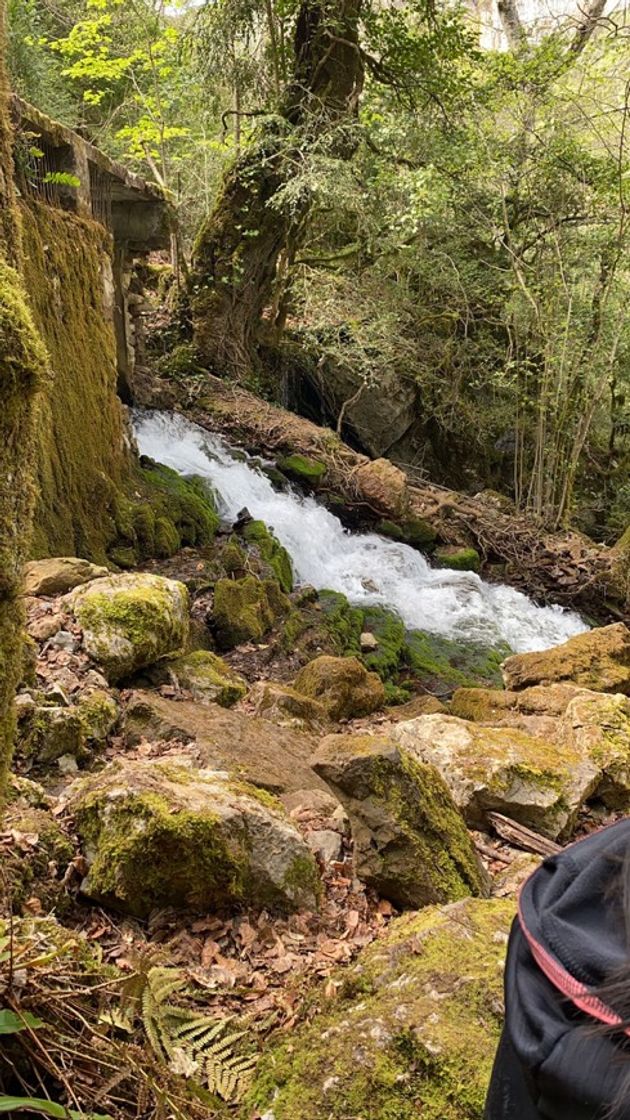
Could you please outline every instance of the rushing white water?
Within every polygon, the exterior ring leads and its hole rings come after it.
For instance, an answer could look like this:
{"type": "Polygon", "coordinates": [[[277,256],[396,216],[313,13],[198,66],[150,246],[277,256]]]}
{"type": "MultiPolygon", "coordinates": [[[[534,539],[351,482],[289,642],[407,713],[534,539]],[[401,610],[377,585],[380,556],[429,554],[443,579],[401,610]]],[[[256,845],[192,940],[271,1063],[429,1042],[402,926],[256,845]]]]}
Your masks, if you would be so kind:
{"type": "Polygon", "coordinates": [[[314,500],[291,490],[276,492],[267,476],[247,461],[235,457],[226,443],[178,414],[138,411],[133,418],[139,452],[186,475],[196,474],[208,480],[216,492],[222,515],[231,520],[245,506],[253,517],[263,520],[289,552],[298,582],[343,592],[353,604],[380,605],[396,610],[408,628],[422,629],[448,637],[494,644],[503,641],[518,652],[546,649],[588,628],[579,616],[555,606],[538,607],[521,593],[507,586],[488,584],[473,573],[431,568],[422,554],[408,546],[375,535],[349,532],[334,515],[314,500]]]}

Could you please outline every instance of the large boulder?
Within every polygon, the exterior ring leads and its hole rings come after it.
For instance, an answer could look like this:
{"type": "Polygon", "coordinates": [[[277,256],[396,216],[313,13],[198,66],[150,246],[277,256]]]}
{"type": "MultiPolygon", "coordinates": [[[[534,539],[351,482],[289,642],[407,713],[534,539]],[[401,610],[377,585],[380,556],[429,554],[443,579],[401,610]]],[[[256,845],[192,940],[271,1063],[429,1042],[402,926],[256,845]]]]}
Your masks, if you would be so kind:
{"type": "Polygon", "coordinates": [[[253,574],[241,579],[222,579],[216,582],[214,593],[214,603],[211,624],[221,649],[228,650],[247,641],[260,642],[280,618],[287,614],[291,604],[274,579],[259,580],[253,574]]]}
{"type": "Polygon", "coordinates": [[[189,597],[184,585],[174,580],[147,573],[127,573],[96,580],[72,592],[64,601],[64,605],[74,613],[83,630],[83,644],[86,651],[102,670],[110,682],[115,683],[166,656],[182,649],[187,640],[189,624],[189,597]]]}
{"type": "Polygon", "coordinates": [[[579,634],[560,645],[544,651],[510,656],[503,664],[503,675],[506,688],[516,691],[534,685],[566,681],[597,691],[605,692],[630,693],[630,630],[621,622],[579,634]]]}
{"type": "Polygon", "coordinates": [[[376,889],[379,894],[400,906],[418,908],[434,902],[445,902],[473,894],[484,894],[484,877],[462,817],[455,805],[446,784],[434,767],[416,761],[407,752],[385,737],[331,735],[323,739],[313,761],[313,768],[328,784],[345,807],[352,826],[356,875],[363,881],[376,889]]]}
{"type": "Polygon", "coordinates": [[[347,719],[367,715],[383,706],[385,699],[384,686],[376,673],[368,672],[356,657],[336,657],[324,655],[313,660],[302,668],[295,679],[294,686],[296,691],[319,700],[332,720],[347,719]]]}
{"type": "Polygon", "coordinates": [[[451,716],[435,713],[392,726],[391,737],[417,760],[435,766],[446,782],[458,807],[471,827],[485,827],[487,811],[498,811],[552,838],[568,832],[581,805],[597,788],[603,769],[581,745],[561,738],[546,740],[514,727],[490,727],[468,722],[451,716]]]}
{"type": "Polygon", "coordinates": [[[125,735],[131,746],[143,738],[191,743],[191,753],[200,765],[227,771],[232,775],[276,794],[317,787],[324,789],[324,784],[314,773],[310,766],[310,759],[316,748],[316,740],[299,729],[277,726],[269,720],[252,716],[243,712],[228,710],[216,705],[170,700],[153,693],[139,691],[132,694],[125,713],[125,735]]]}
{"type": "Polygon", "coordinates": [[[482,1120],[486,1093],[503,1019],[503,968],[506,942],[515,904],[508,900],[467,900],[441,908],[435,906],[394,920],[387,931],[338,976],[337,995],[331,1001],[322,993],[315,1006],[324,1009],[304,1027],[267,1044],[251,1097],[258,1114],[277,1120],[359,1120],[482,1120]]]}
{"type": "Polygon", "coordinates": [[[384,517],[395,521],[405,514],[408,502],[407,480],[405,473],[387,459],[379,458],[362,464],[354,473],[355,484],[362,499],[377,513],[384,517]]]}
{"type": "Polygon", "coordinates": [[[282,910],[316,907],[320,881],[311,852],[274,797],[248,785],[221,780],[212,772],[156,762],[121,760],[74,784],[68,801],[89,867],[81,890],[89,898],[143,919],[154,909],[167,906],[202,911],[215,910],[230,911],[244,904],[282,910]]]}
{"type": "Polygon", "coordinates": [[[565,736],[573,747],[588,757],[601,771],[595,796],[609,808],[626,812],[630,811],[630,700],[622,694],[611,695],[584,691],[574,697],[567,706],[563,722],[565,736]]]}
{"type": "Polygon", "coordinates": [[[168,672],[181,688],[191,692],[194,698],[202,702],[214,702],[224,707],[231,707],[247,694],[247,685],[243,678],[232,669],[222,658],[207,650],[197,650],[183,655],[167,663],[168,672]]]}
{"type": "Polygon", "coordinates": [[[26,595],[37,596],[49,596],[66,593],[78,586],[108,575],[107,568],[96,565],[84,559],[73,557],[58,557],[29,562],[25,565],[24,576],[24,591],[26,595]]]}
{"type": "Polygon", "coordinates": [[[571,700],[585,690],[571,683],[560,683],[549,685],[539,685],[515,691],[469,687],[457,689],[450,702],[450,713],[455,716],[477,722],[498,725],[504,720],[509,721],[514,714],[555,718],[563,716],[571,700]]]}

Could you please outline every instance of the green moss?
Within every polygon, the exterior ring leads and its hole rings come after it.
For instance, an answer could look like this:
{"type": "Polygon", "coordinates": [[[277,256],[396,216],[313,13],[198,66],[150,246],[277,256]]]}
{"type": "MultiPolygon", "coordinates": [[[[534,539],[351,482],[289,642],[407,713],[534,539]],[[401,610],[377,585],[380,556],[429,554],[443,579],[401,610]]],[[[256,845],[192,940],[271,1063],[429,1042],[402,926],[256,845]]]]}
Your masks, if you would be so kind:
{"type": "Polygon", "coordinates": [[[99,689],[79,697],[78,712],[85,737],[89,740],[100,742],[104,741],[114,728],[118,720],[119,713],[117,703],[107,691],[99,689]]]}
{"type": "Polygon", "coordinates": [[[121,546],[113,548],[109,551],[109,559],[115,566],[123,570],[131,570],[138,564],[138,556],[135,550],[132,546],[121,546]]]}
{"type": "Polygon", "coordinates": [[[155,521],[155,543],[154,547],[156,557],[161,558],[167,558],[173,555],[177,552],[181,545],[180,536],[173,522],[169,519],[165,517],[157,517],[155,521]]]}
{"type": "Polygon", "coordinates": [[[154,555],[169,557],[181,546],[202,547],[212,542],[219,524],[214,495],[208,484],[197,476],[183,477],[172,469],[144,458],[141,467],[134,476],[135,491],[143,499],[131,513],[141,560],[154,555]],[[147,508],[153,512],[153,523],[147,513],[147,508]]]}
{"type": "Polygon", "coordinates": [[[447,689],[484,685],[502,688],[501,663],[510,652],[508,647],[490,649],[473,643],[459,642],[422,631],[409,631],[406,635],[403,650],[403,659],[417,677],[426,682],[443,685],[447,689]]]}
{"type": "Polygon", "coordinates": [[[247,555],[233,535],[226,543],[221,553],[221,564],[226,574],[238,578],[242,578],[247,574],[248,568],[248,562],[247,555]]]}
{"type": "Polygon", "coordinates": [[[246,641],[260,641],[280,617],[288,613],[290,605],[288,600],[274,580],[259,580],[252,575],[240,580],[219,580],[215,586],[212,625],[222,649],[229,649],[246,641]]]}
{"type": "Polygon", "coordinates": [[[261,1113],[271,1109],[276,1120],[355,1120],[481,1120],[489,1077],[502,1023],[502,960],[513,907],[509,901],[468,901],[445,911],[435,907],[396,920],[384,936],[363,952],[356,963],[335,977],[342,985],[333,1001],[320,992],[314,1003],[320,1013],[288,1039],[280,1034],[265,1050],[248,1105],[261,1113]]]}
{"type": "Polygon", "coordinates": [[[467,548],[458,548],[450,546],[444,546],[435,550],[434,557],[439,566],[458,570],[478,572],[481,570],[481,559],[477,550],[471,547],[467,548]]]}
{"type": "Polygon", "coordinates": [[[209,700],[225,707],[229,707],[236,703],[246,695],[248,689],[245,681],[233,671],[229,665],[214,653],[204,650],[197,650],[168,663],[169,674],[174,674],[182,687],[191,691],[196,698],[209,700]]]}
{"type": "Polygon", "coordinates": [[[322,590],[319,594],[318,601],[321,609],[323,625],[332,643],[333,651],[343,656],[360,656],[360,636],[363,630],[364,618],[364,612],[360,608],[352,607],[345,596],[341,593],[330,590],[322,590]]]}
{"type": "Polygon", "coordinates": [[[24,903],[32,897],[37,898],[45,910],[65,908],[70,902],[64,891],[60,881],[66,867],[75,854],[74,848],[68,837],[48,809],[30,807],[18,802],[9,806],[3,826],[19,834],[38,837],[35,844],[19,845],[3,854],[3,897],[5,902],[9,902],[13,911],[19,913],[24,903]]]}
{"type": "Polygon", "coordinates": [[[246,525],[243,530],[243,537],[247,542],[256,546],[263,561],[270,567],[282,590],[287,593],[292,591],[294,582],[292,564],[288,553],[262,521],[254,520],[246,525]]]}
{"type": "Polygon", "coordinates": [[[398,523],[387,520],[380,521],[376,527],[376,531],[382,535],[411,545],[421,549],[427,549],[434,545],[438,534],[428,521],[418,517],[406,519],[398,523]]]}
{"type": "Polygon", "coordinates": [[[277,460],[277,468],[290,478],[309,487],[317,487],[322,481],[327,471],[326,463],[298,454],[294,454],[277,460]]]}
{"type": "Polygon", "coordinates": [[[362,658],[367,667],[376,672],[385,681],[392,677],[398,670],[402,657],[403,648],[405,640],[405,628],[400,618],[392,612],[380,607],[366,607],[363,612],[363,629],[374,635],[378,642],[377,649],[367,654],[363,654],[362,658]]]}

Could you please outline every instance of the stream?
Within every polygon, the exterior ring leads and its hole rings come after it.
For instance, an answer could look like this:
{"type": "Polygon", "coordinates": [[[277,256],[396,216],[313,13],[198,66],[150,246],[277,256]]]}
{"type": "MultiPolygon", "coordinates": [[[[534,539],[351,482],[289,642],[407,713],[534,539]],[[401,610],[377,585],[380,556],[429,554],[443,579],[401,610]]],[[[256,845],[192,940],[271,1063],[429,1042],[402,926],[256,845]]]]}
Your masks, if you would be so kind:
{"type": "Polygon", "coordinates": [[[292,488],[277,492],[268,477],[240,452],[235,453],[225,441],[176,413],[135,411],[132,418],[139,452],[186,475],[197,475],[207,480],[215,491],[221,515],[232,522],[243,507],[270,527],[292,558],[296,582],[341,592],[355,605],[379,605],[396,611],[409,629],[421,629],[453,639],[478,642],[490,646],[505,642],[517,653],[549,648],[588,628],[579,615],[556,606],[537,606],[523,593],[504,585],[487,583],[474,573],[432,568],[425,557],[413,548],[372,533],[359,533],[346,530],[338,518],[314,499],[292,488]]]}

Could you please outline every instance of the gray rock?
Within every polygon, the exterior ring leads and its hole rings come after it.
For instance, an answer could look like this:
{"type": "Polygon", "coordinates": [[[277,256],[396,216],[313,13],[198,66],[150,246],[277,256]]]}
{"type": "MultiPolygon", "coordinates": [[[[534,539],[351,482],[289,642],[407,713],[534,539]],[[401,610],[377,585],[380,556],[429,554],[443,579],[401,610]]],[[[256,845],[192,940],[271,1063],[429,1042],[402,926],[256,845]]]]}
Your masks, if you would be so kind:
{"type": "Polygon", "coordinates": [[[332,830],[326,829],[324,830],[315,830],[307,834],[306,841],[312,852],[320,857],[322,862],[326,864],[340,859],[342,852],[342,839],[339,833],[332,830]]]}

